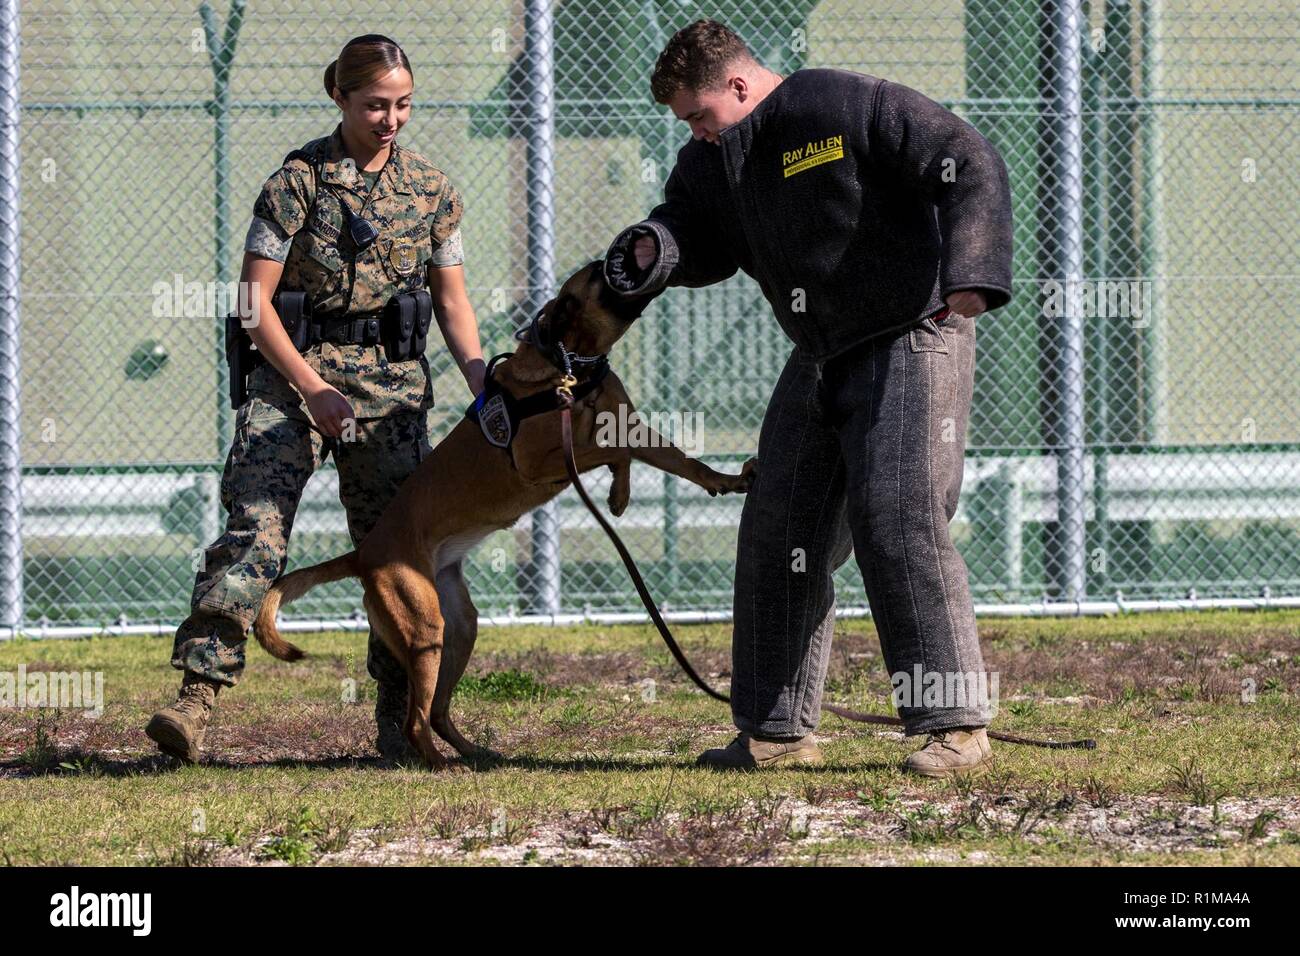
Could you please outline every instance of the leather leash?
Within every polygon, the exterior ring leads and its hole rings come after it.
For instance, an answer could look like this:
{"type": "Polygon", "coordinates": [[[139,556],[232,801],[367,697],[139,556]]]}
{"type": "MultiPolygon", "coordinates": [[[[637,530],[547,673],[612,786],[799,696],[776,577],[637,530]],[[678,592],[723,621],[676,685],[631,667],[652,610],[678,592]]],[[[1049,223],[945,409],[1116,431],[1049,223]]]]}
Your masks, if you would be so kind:
{"type": "MultiPolygon", "coordinates": [[[[709,696],[721,702],[730,703],[730,697],[711,687],[695,670],[672,635],[642,577],[633,558],[616,531],[588,494],[581,480],[574,455],[571,414],[573,399],[571,389],[577,380],[566,370],[560,384],[556,390],[561,420],[562,441],[565,463],[569,478],[584,504],[613,543],[621,558],[644,606],[673,657],[692,682],[709,696]]],[[[1056,749],[1096,749],[1095,739],[1060,741],[1036,739],[990,730],[986,730],[988,737],[1008,743],[1056,749]]],[[[823,703],[822,710],[853,722],[901,726],[905,723],[900,717],[866,714],[835,705],[823,703]]]]}

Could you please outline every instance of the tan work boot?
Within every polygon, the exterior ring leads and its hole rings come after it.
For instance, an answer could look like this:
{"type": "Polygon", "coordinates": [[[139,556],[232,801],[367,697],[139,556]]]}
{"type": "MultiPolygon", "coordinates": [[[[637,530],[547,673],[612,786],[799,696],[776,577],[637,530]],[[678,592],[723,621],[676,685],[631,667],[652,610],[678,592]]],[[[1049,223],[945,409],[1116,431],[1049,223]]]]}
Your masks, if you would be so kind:
{"type": "Polygon", "coordinates": [[[903,764],[904,770],[930,777],[948,777],[972,771],[989,763],[993,757],[985,728],[953,728],[929,734],[926,745],[908,757],[903,764]]]}
{"type": "Polygon", "coordinates": [[[727,747],[707,750],[697,758],[696,765],[716,769],[740,769],[747,770],[804,764],[821,764],[823,756],[813,735],[790,741],[762,740],[742,731],[727,747]]]}
{"type": "Polygon", "coordinates": [[[146,727],[146,734],[157,743],[162,751],[188,763],[198,762],[206,728],[216,696],[222,684],[186,671],[176,702],[154,714],[146,727]]]}

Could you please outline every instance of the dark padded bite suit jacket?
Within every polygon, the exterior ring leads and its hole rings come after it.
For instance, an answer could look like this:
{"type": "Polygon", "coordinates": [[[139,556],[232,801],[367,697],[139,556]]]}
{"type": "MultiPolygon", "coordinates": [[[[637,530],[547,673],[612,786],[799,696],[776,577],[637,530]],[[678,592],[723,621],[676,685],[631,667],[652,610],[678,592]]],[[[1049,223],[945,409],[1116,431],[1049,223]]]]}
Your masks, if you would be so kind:
{"type": "Polygon", "coordinates": [[[946,295],[965,288],[983,291],[992,310],[1008,302],[1011,294],[1011,205],[1006,166],[995,148],[969,124],[919,92],[873,76],[834,69],[805,69],[788,76],[744,119],[720,132],[720,145],[694,140],[682,147],[665,189],[665,199],[642,224],[655,230],[662,252],[651,284],[702,286],[723,280],[739,269],[757,279],[781,326],[806,357],[820,362],[876,335],[913,326],[943,308],[946,295]]]}

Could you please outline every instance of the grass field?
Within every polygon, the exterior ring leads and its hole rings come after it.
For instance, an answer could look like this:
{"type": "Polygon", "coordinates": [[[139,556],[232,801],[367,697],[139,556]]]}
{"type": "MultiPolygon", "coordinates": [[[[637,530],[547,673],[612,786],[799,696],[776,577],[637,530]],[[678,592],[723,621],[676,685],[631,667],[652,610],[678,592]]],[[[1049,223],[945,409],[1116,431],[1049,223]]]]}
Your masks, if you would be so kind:
{"type": "MultiPolygon", "coordinates": [[[[485,628],[453,709],[467,735],[508,755],[499,767],[440,774],[381,765],[371,748],[373,683],[365,677],[363,637],[343,634],[294,636],[310,657],[284,665],[252,646],[244,682],[220,697],[203,765],[183,768],[156,754],[141,730],[150,713],[173,696],[178,677],[167,665],[169,639],[127,638],[0,643],[0,671],[103,671],[105,707],[98,719],[74,710],[0,709],[0,860],[13,864],[629,863],[634,864],[1300,864],[1300,613],[1208,613],[1083,620],[981,621],[986,664],[1000,673],[999,729],[1026,734],[1097,738],[1097,751],[1051,751],[995,743],[995,767],[965,783],[935,782],[903,776],[897,764],[922,741],[828,717],[819,730],[829,767],[730,776],[693,768],[694,756],[732,735],[728,711],[687,685],[649,627],[485,628]],[[344,701],[348,679],[356,680],[356,703],[344,701]]],[[[837,634],[826,699],[885,714],[889,687],[871,622],[844,621],[837,634]]],[[[679,638],[702,672],[725,682],[729,670],[728,625],[680,627],[679,638]]]]}

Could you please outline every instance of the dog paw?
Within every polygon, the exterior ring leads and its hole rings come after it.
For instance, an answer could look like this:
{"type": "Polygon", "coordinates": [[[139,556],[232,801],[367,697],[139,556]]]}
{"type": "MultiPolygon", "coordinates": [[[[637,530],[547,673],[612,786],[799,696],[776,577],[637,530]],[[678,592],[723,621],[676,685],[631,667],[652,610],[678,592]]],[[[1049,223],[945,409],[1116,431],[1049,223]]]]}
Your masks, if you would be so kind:
{"type": "Polygon", "coordinates": [[[607,501],[611,514],[616,517],[621,516],[629,505],[631,493],[630,476],[626,466],[615,463],[608,466],[609,471],[613,477],[607,501]]]}
{"type": "Polygon", "coordinates": [[[620,495],[616,494],[614,489],[612,489],[607,500],[609,511],[614,517],[618,517],[622,515],[626,509],[630,501],[630,494],[624,494],[620,495]]]}
{"type": "Polygon", "coordinates": [[[756,470],[757,458],[750,458],[744,465],[740,474],[736,475],[719,474],[714,484],[708,487],[709,494],[714,497],[718,494],[739,493],[747,493],[751,488],[756,477],[756,470]]]}
{"type": "Polygon", "coordinates": [[[747,492],[752,489],[753,484],[757,478],[757,469],[758,461],[757,457],[751,457],[743,465],[740,477],[743,481],[743,486],[742,491],[747,492]]]}

